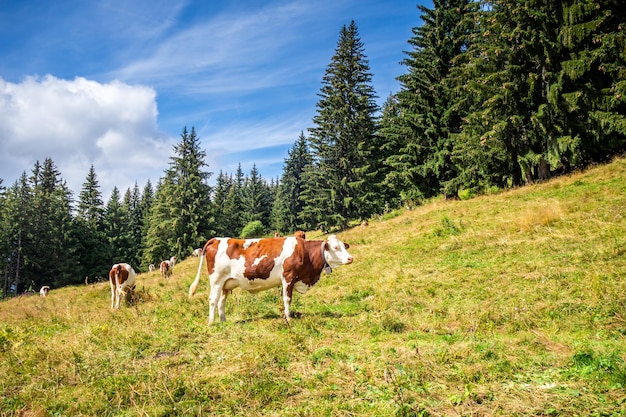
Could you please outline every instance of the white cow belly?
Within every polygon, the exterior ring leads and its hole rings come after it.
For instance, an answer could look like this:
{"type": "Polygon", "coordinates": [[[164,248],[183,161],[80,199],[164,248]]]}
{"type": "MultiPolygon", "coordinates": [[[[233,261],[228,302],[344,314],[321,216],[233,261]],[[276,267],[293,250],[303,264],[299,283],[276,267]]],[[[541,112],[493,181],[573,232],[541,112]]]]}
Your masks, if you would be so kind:
{"type": "Polygon", "coordinates": [[[252,293],[255,293],[283,285],[280,276],[271,276],[266,279],[257,279],[249,280],[246,278],[236,280],[239,282],[241,288],[252,293]]]}
{"type": "Polygon", "coordinates": [[[305,294],[310,288],[310,286],[306,284],[301,281],[299,281],[294,284],[294,290],[299,293],[301,294],[305,294]]]}

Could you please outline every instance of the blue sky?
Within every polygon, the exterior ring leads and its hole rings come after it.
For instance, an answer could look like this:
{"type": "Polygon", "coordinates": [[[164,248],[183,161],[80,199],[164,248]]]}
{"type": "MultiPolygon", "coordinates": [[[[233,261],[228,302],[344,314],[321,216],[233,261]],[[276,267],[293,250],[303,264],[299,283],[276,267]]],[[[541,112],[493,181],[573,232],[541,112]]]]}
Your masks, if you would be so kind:
{"type": "Polygon", "coordinates": [[[247,175],[254,164],[265,179],[280,177],[287,153],[299,135],[311,127],[322,79],[336,47],[341,27],[355,21],[368,58],[379,103],[400,88],[396,78],[407,70],[399,63],[405,56],[414,27],[421,25],[417,3],[432,7],[431,0],[317,0],[241,1],[231,0],[58,0],[0,0],[0,176],[9,187],[25,170],[29,175],[34,163],[50,156],[77,197],[92,164],[106,202],[114,185],[123,192],[137,182],[142,189],[148,179],[155,185],[170,162],[173,144],[178,142],[184,126],[196,128],[214,180],[220,170],[232,174],[240,163],[247,175]]]}

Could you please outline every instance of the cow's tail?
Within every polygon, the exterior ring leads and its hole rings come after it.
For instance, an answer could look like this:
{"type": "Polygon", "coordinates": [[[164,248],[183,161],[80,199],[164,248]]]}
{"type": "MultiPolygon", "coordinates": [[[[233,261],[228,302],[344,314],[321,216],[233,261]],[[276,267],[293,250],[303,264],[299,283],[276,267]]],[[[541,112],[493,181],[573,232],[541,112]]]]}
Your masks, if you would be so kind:
{"type": "Polygon", "coordinates": [[[199,257],[200,259],[198,270],[195,279],[191,285],[189,289],[188,298],[191,299],[195,293],[199,284],[200,279],[201,275],[203,262],[205,257],[205,253],[207,249],[207,245],[210,245],[208,244],[214,240],[212,239],[206,243],[201,252],[199,257]]]}

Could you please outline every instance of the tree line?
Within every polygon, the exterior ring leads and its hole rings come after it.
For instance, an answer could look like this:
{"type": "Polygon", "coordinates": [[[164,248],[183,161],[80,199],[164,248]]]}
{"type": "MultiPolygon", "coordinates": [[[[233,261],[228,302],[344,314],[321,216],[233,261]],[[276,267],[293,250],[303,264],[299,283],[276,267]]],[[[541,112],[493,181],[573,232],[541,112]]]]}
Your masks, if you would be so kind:
{"type": "Polygon", "coordinates": [[[401,63],[406,70],[398,76],[401,88],[378,107],[367,55],[354,20],[341,28],[337,45],[323,78],[312,126],[302,131],[287,154],[281,177],[267,181],[254,166],[250,172],[218,173],[213,186],[196,130],[184,128],[168,167],[153,189],[150,181],[140,190],[137,184],[122,195],[116,187],[105,205],[99,190],[95,169],[91,168],[76,201],[50,158],[39,164],[0,194],[0,267],[3,272],[3,295],[47,285],[57,287],[105,276],[113,263],[125,261],[141,270],[173,255],[183,259],[213,235],[255,237],[278,231],[286,235],[298,229],[331,232],[399,207],[417,205],[432,197],[461,198],[531,183],[605,161],[625,151],[626,139],[626,38],[624,31],[626,12],[618,0],[522,0],[434,0],[432,8],[418,5],[422,25],[414,27],[401,63]]]}

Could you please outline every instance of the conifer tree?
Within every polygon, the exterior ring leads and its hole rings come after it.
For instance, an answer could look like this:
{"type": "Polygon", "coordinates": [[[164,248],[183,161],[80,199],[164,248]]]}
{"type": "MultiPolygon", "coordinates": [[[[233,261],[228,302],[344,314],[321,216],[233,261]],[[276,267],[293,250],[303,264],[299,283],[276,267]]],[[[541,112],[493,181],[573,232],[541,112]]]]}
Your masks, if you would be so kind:
{"type": "Polygon", "coordinates": [[[171,159],[170,166],[165,173],[165,177],[158,190],[154,209],[151,218],[151,223],[148,235],[148,257],[156,261],[160,259],[167,259],[174,255],[180,258],[187,256],[198,246],[214,234],[213,212],[210,199],[211,189],[207,182],[211,174],[203,169],[207,166],[204,160],[206,153],[200,149],[200,143],[193,126],[190,133],[185,126],[181,135],[181,141],[173,147],[175,155],[171,159]]]}
{"type": "Polygon", "coordinates": [[[623,152],[626,148],[626,38],[624,27],[626,20],[626,9],[623,2],[618,0],[595,2],[584,0],[570,0],[561,2],[563,20],[558,39],[564,50],[561,70],[556,81],[549,88],[548,100],[552,105],[562,110],[565,119],[561,135],[549,145],[550,161],[555,168],[564,167],[565,171],[592,163],[605,161],[617,153],[623,152]]]}
{"type": "Polygon", "coordinates": [[[454,158],[460,168],[465,186],[483,188],[495,185],[499,187],[516,186],[532,180],[536,176],[537,168],[545,159],[550,143],[559,136],[559,111],[553,106],[548,106],[548,86],[555,80],[560,64],[560,49],[556,43],[559,26],[558,19],[562,11],[559,2],[498,0],[477,13],[477,29],[473,42],[465,55],[467,59],[464,65],[458,65],[462,74],[459,78],[468,107],[468,113],[454,158]]]}
{"type": "Polygon", "coordinates": [[[229,229],[229,219],[225,211],[226,207],[226,203],[230,190],[233,185],[232,177],[226,174],[222,171],[220,171],[216,179],[216,183],[214,187],[213,204],[215,211],[215,231],[217,236],[230,236],[229,229]]]}
{"type": "Polygon", "coordinates": [[[283,166],[283,173],[279,184],[272,211],[273,224],[273,228],[283,234],[295,232],[298,229],[310,229],[310,225],[302,218],[304,211],[305,204],[301,196],[304,185],[304,180],[303,176],[306,167],[311,164],[312,157],[308,149],[307,140],[302,131],[298,138],[290,150],[283,166]]]}
{"type": "Polygon", "coordinates": [[[375,138],[377,106],[375,102],[375,93],[371,83],[372,75],[356,25],[353,20],[350,25],[342,27],[335,52],[324,75],[317,105],[317,113],[313,120],[315,127],[310,129],[310,143],[315,168],[309,171],[308,190],[304,196],[321,226],[326,229],[347,227],[350,221],[367,215],[371,209],[364,199],[368,196],[367,189],[372,185],[367,182],[368,178],[365,174],[368,170],[361,170],[367,165],[370,152],[370,142],[375,138]]]}
{"type": "Polygon", "coordinates": [[[243,214],[246,211],[243,203],[243,192],[245,177],[241,168],[241,165],[239,164],[226,198],[224,202],[224,218],[226,222],[223,226],[225,229],[224,231],[226,236],[230,236],[232,237],[239,236],[244,226],[245,226],[243,214]]]}
{"type": "Polygon", "coordinates": [[[73,230],[73,238],[77,245],[76,252],[78,256],[77,276],[84,277],[90,280],[107,277],[111,265],[109,261],[107,244],[102,221],[103,220],[104,206],[100,189],[95,170],[92,164],[81,188],[73,230]]]}
{"type": "Polygon", "coordinates": [[[120,201],[120,194],[117,186],[115,186],[107,203],[103,216],[103,223],[104,233],[106,237],[108,250],[107,259],[110,264],[125,262],[133,265],[133,261],[134,255],[130,244],[131,238],[130,217],[128,207],[120,201]]]}
{"type": "Polygon", "coordinates": [[[32,206],[32,190],[30,186],[26,172],[23,172],[19,179],[7,190],[5,203],[3,207],[3,221],[5,225],[5,233],[7,241],[6,246],[6,262],[4,271],[3,296],[19,294],[25,290],[24,283],[28,280],[24,275],[24,248],[29,246],[31,243],[29,239],[32,234],[30,231],[30,210],[32,206]]]}
{"type": "Polygon", "coordinates": [[[260,221],[266,229],[271,225],[269,224],[271,209],[271,196],[269,188],[265,180],[261,177],[255,163],[245,181],[242,196],[242,201],[245,208],[243,215],[245,224],[255,221],[260,221]]]}
{"type": "Polygon", "coordinates": [[[453,146],[452,133],[458,132],[460,120],[449,115],[457,96],[446,86],[446,80],[453,65],[453,61],[467,46],[464,41],[465,29],[463,25],[465,15],[470,12],[472,0],[434,0],[432,9],[418,4],[423,25],[413,29],[413,37],[408,41],[412,48],[401,63],[407,67],[408,72],[398,77],[402,87],[394,98],[398,107],[396,116],[386,118],[382,126],[381,133],[386,139],[386,148],[393,147],[386,161],[391,168],[387,175],[387,182],[399,191],[403,200],[414,203],[442,192],[456,194],[454,187],[444,190],[444,185],[455,177],[456,171],[451,159],[453,146]]]}
{"type": "Polygon", "coordinates": [[[30,247],[26,250],[30,253],[30,261],[25,265],[31,277],[31,283],[36,290],[43,285],[58,287],[79,281],[73,274],[74,252],[69,250],[72,246],[71,234],[72,228],[71,199],[71,193],[62,179],[60,172],[50,158],[46,158],[41,166],[36,163],[31,180],[33,195],[30,217],[31,230],[32,234],[30,247]]]}
{"type": "Polygon", "coordinates": [[[142,233],[144,220],[141,199],[142,199],[138,184],[135,182],[134,188],[126,190],[123,199],[122,204],[128,215],[128,232],[129,236],[128,247],[128,254],[125,259],[127,263],[131,264],[136,270],[140,270],[141,260],[142,244],[143,238],[142,233]]]}
{"type": "Polygon", "coordinates": [[[139,268],[147,271],[149,264],[153,262],[147,262],[146,249],[147,251],[147,238],[150,222],[152,208],[155,196],[151,181],[149,179],[145,185],[142,192],[139,207],[141,218],[141,229],[140,250],[137,255],[139,258],[137,260],[139,268]]]}

